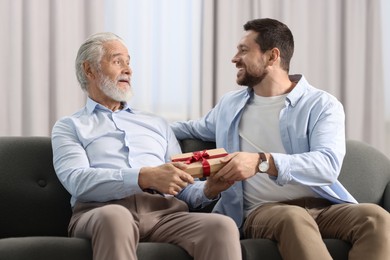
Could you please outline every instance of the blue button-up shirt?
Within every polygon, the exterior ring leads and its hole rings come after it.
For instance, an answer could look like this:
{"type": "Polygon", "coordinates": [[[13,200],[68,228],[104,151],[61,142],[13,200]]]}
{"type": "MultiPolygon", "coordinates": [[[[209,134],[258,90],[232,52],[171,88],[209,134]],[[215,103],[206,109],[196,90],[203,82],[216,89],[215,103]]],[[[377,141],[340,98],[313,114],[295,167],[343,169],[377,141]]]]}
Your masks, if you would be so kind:
{"type": "MultiPolygon", "coordinates": [[[[340,172],[345,153],[345,117],[342,104],[333,96],[310,85],[302,75],[295,75],[290,77],[292,81],[297,82],[295,87],[286,97],[285,104],[279,115],[280,125],[280,134],[286,154],[278,153],[271,153],[278,171],[278,176],[274,181],[280,185],[284,185],[293,181],[309,186],[319,195],[336,203],[347,202],[355,203],[357,202],[337,179],[340,172]]],[[[229,153],[240,151],[239,124],[245,106],[253,95],[253,89],[248,88],[230,92],[223,96],[216,106],[201,119],[184,122],[176,122],[171,125],[178,139],[193,138],[216,142],[217,147],[224,147],[229,153]]],[[[237,182],[228,190],[223,192],[220,200],[215,207],[213,211],[231,216],[240,228],[243,221],[244,208],[243,203],[243,191],[242,182],[237,182]]],[[[267,122],[262,122],[260,117],[256,124],[263,124],[267,128],[267,122]]]]}
{"type": "MultiPolygon", "coordinates": [[[[89,202],[103,202],[123,198],[143,191],[138,186],[138,176],[141,167],[157,166],[168,162],[171,156],[182,152],[178,142],[167,122],[161,118],[154,115],[129,108],[126,104],[124,109],[114,112],[88,98],[86,106],[71,116],[60,119],[53,128],[52,133],[53,161],[55,170],[62,184],[72,194],[71,203],[73,207],[76,201],[89,202]]],[[[187,202],[190,207],[199,207],[210,202],[205,196],[203,190],[204,182],[198,181],[186,187],[177,197],[187,202]]]]}

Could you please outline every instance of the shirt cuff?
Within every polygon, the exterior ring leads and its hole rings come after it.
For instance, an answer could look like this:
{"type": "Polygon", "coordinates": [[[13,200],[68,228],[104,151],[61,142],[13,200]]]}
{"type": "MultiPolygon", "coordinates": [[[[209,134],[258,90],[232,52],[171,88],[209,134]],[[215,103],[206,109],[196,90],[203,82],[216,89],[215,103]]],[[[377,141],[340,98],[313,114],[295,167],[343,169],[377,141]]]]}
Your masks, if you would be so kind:
{"type": "Polygon", "coordinates": [[[122,169],[122,173],[124,185],[125,190],[130,194],[127,195],[132,195],[137,193],[141,193],[142,191],[138,184],[139,173],[140,169],[137,169],[131,168],[129,169],[122,169]]]}

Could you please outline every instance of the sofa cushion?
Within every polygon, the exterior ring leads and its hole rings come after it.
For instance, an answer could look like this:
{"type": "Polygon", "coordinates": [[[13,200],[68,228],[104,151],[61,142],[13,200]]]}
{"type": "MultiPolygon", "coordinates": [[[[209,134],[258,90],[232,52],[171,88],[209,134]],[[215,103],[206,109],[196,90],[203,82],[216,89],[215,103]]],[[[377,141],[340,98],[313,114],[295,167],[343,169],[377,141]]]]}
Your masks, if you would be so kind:
{"type": "Polygon", "coordinates": [[[67,236],[67,228],[71,214],[70,199],[70,195],[63,187],[57,178],[52,163],[52,154],[51,141],[49,137],[0,137],[0,198],[2,210],[0,216],[0,238],[8,237],[29,236],[67,236]]]}
{"type": "Polygon", "coordinates": [[[241,244],[243,259],[249,260],[266,259],[278,260],[282,260],[282,258],[279,252],[277,244],[275,242],[268,239],[243,239],[242,241],[241,239],[241,244]],[[261,248],[261,250],[258,249],[261,248]]]}
{"type": "MultiPolygon", "coordinates": [[[[81,260],[92,259],[92,249],[90,241],[86,239],[62,237],[20,237],[18,238],[8,238],[0,239],[0,259],[15,260],[25,259],[34,260],[48,259],[63,260],[81,260]]],[[[157,259],[162,260],[171,260],[173,259],[188,260],[192,259],[184,249],[174,245],[166,243],[160,243],[144,242],[139,244],[137,251],[137,255],[138,259],[147,260],[153,260],[157,259]]]]}
{"type": "Polygon", "coordinates": [[[138,245],[137,251],[137,255],[138,259],[145,259],[156,260],[154,259],[163,260],[170,260],[174,259],[187,260],[192,260],[193,258],[182,248],[173,244],[165,243],[143,242],[138,245]]]}
{"type": "MultiPolygon", "coordinates": [[[[279,252],[277,244],[273,241],[266,239],[245,239],[241,241],[243,258],[247,260],[268,259],[279,260],[283,260],[279,252]],[[261,250],[258,249],[261,248],[261,250]]],[[[324,242],[329,252],[334,260],[341,260],[348,259],[348,254],[351,247],[349,243],[336,239],[324,239],[324,242]]]]}
{"type": "Polygon", "coordinates": [[[60,260],[79,260],[92,259],[92,252],[90,242],[89,240],[77,238],[57,237],[21,237],[17,238],[8,238],[0,239],[0,259],[15,260],[25,259],[34,260],[51,259],[60,260]]]}

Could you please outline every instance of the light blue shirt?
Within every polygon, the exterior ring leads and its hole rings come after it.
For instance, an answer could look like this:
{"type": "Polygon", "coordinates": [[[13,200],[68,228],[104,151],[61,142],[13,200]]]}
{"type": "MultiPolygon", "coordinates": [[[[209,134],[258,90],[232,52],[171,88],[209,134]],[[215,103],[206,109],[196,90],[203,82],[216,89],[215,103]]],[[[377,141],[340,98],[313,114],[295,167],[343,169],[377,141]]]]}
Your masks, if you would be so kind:
{"type": "MultiPolygon", "coordinates": [[[[309,186],[319,195],[335,203],[349,202],[358,203],[353,197],[342,185],[337,179],[340,172],[345,153],[345,116],[342,104],[334,97],[328,93],[313,87],[307,82],[303,75],[294,75],[289,78],[298,84],[293,89],[286,97],[285,104],[279,115],[280,125],[280,134],[286,154],[278,153],[272,153],[273,158],[279,175],[274,181],[279,185],[284,185],[293,181],[309,186]]],[[[230,92],[223,96],[216,106],[201,119],[184,122],[176,122],[171,125],[175,134],[178,139],[193,138],[216,142],[217,147],[224,148],[230,153],[240,151],[239,124],[245,106],[253,95],[253,89],[248,88],[230,92]]],[[[243,200],[243,191],[242,182],[236,182],[231,188],[224,192],[213,211],[233,217],[238,227],[242,226],[244,209],[243,200]]],[[[267,127],[267,122],[262,122],[260,117],[257,122],[267,127]]]]}
{"type": "MultiPolygon", "coordinates": [[[[76,201],[87,202],[102,202],[119,199],[138,193],[143,192],[138,185],[139,168],[147,166],[157,166],[165,163],[170,160],[171,155],[181,153],[180,145],[166,121],[161,118],[151,114],[131,109],[126,104],[123,110],[119,110],[114,112],[88,98],[86,106],[71,116],[63,118],[57,121],[52,131],[53,162],[56,173],[63,185],[71,195],[71,205],[74,206],[76,201]]],[[[205,196],[203,190],[204,182],[196,181],[195,184],[187,186],[177,197],[187,202],[192,207],[204,206],[210,202],[205,196]]]]}

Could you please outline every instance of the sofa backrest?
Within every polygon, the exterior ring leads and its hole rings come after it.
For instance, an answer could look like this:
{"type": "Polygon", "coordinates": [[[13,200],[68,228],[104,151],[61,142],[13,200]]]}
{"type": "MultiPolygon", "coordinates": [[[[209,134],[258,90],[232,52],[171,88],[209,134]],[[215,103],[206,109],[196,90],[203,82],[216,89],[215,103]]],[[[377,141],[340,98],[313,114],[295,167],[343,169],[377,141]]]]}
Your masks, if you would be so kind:
{"type": "Polygon", "coordinates": [[[207,149],[212,149],[216,148],[216,143],[214,142],[209,142],[203,141],[196,139],[185,139],[183,140],[179,140],[180,145],[183,153],[185,153],[197,151],[201,151],[207,149]]]}
{"type": "Polygon", "coordinates": [[[346,147],[346,154],[339,178],[340,181],[353,196],[361,203],[368,202],[378,204],[390,211],[390,201],[383,200],[388,197],[383,194],[390,191],[390,160],[383,153],[369,145],[360,141],[352,140],[347,140],[346,147]]]}
{"type": "Polygon", "coordinates": [[[0,234],[0,238],[9,237],[32,236],[67,236],[67,228],[71,214],[70,200],[70,196],[59,181],[55,173],[52,162],[52,152],[51,141],[49,137],[0,137],[0,234]]]}

